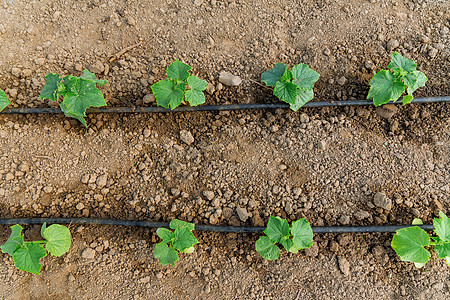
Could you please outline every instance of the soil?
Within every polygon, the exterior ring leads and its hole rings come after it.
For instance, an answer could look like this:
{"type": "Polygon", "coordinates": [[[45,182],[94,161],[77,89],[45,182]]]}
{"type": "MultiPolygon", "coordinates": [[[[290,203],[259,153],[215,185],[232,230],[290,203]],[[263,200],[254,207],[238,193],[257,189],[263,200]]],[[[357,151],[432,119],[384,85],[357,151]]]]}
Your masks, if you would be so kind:
{"type": "MultiPolygon", "coordinates": [[[[0,217],[81,217],[165,221],[177,218],[200,224],[263,226],[272,214],[292,221],[306,216],[313,226],[409,224],[416,216],[430,224],[440,211],[450,214],[450,124],[448,103],[400,106],[305,109],[295,113],[288,110],[154,114],[92,114],[87,117],[89,129],[61,115],[0,115],[0,217]],[[373,199],[384,196],[384,204],[373,199]],[[190,132],[194,141],[185,138],[190,132]]],[[[441,96],[450,95],[450,2],[444,0],[412,1],[357,0],[255,1],[190,0],[186,1],[15,1],[0,2],[0,88],[6,91],[14,107],[47,107],[38,98],[47,72],[79,75],[85,67],[111,83],[102,89],[110,106],[156,105],[143,100],[151,93],[150,85],[165,77],[165,68],[177,58],[193,66],[193,73],[214,84],[214,91],[207,95],[207,104],[276,102],[269,89],[259,86],[260,74],[280,61],[291,65],[305,62],[322,75],[315,87],[316,100],[365,99],[373,72],[386,67],[394,50],[416,61],[419,69],[428,76],[427,86],[418,90],[416,96],[441,96]],[[238,87],[228,87],[217,82],[220,71],[229,71],[244,80],[238,87]],[[122,49],[138,45],[111,61],[122,49]]],[[[278,261],[264,261],[253,248],[258,235],[195,233],[200,242],[193,254],[182,254],[176,267],[162,267],[151,253],[159,240],[153,229],[70,225],[74,243],[69,253],[60,258],[44,257],[42,275],[36,276],[16,270],[11,258],[3,254],[0,269],[0,299],[181,299],[444,299],[450,294],[450,273],[447,265],[434,254],[425,268],[417,269],[410,263],[400,261],[390,246],[392,234],[316,234],[313,247],[294,255],[283,253],[278,261]]],[[[25,226],[27,239],[39,237],[39,226],[25,226]]],[[[7,226],[0,226],[0,245],[11,234],[7,226]]]]}

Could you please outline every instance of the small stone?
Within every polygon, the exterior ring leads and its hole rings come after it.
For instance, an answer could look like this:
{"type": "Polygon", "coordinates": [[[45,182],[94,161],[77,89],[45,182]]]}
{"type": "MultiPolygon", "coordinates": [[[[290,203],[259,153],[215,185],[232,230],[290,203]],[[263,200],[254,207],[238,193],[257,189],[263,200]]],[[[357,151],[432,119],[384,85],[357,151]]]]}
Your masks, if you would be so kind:
{"type": "Polygon", "coordinates": [[[81,211],[82,210],[83,210],[85,206],[84,205],[83,203],[79,203],[76,205],[76,209],[81,211]]]}
{"type": "Polygon", "coordinates": [[[264,227],[264,222],[260,216],[259,212],[255,211],[253,213],[252,221],[252,225],[258,227],[264,227]]]}
{"type": "Polygon", "coordinates": [[[310,120],[309,116],[307,114],[303,113],[300,115],[300,119],[301,123],[308,123],[310,120]]]}
{"type": "Polygon", "coordinates": [[[325,48],[325,50],[323,52],[324,55],[329,56],[331,55],[331,51],[327,48],[325,48]]]}
{"type": "Polygon", "coordinates": [[[45,58],[38,58],[33,61],[38,65],[43,65],[45,62],[45,58]]]}
{"type": "Polygon", "coordinates": [[[21,74],[22,74],[22,77],[28,77],[32,75],[32,70],[30,69],[26,69],[24,70],[23,70],[21,74]]]}
{"type": "Polygon", "coordinates": [[[293,188],[292,192],[294,196],[300,196],[301,194],[301,189],[299,188],[293,188]]]}
{"type": "Polygon", "coordinates": [[[77,62],[74,66],[74,68],[75,70],[80,72],[81,70],[82,72],[83,68],[82,64],[78,63],[77,62]]]}
{"type": "Polygon", "coordinates": [[[239,217],[242,222],[245,222],[249,216],[247,210],[244,208],[238,207],[237,206],[236,211],[239,217]]]}
{"type": "Polygon", "coordinates": [[[98,187],[102,187],[106,186],[107,182],[107,175],[105,174],[100,176],[99,176],[96,181],[96,183],[98,187]]]}
{"type": "Polygon", "coordinates": [[[340,85],[345,85],[345,84],[347,81],[346,77],[344,76],[342,76],[335,81],[340,85]]]}
{"type": "Polygon", "coordinates": [[[14,179],[14,177],[13,173],[7,173],[5,177],[5,180],[8,181],[14,179]]]}
{"type": "Polygon", "coordinates": [[[343,225],[348,225],[350,222],[350,217],[348,216],[341,216],[338,221],[343,225]]]}
{"type": "Polygon", "coordinates": [[[89,68],[89,69],[92,73],[96,73],[96,74],[100,73],[104,71],[104,65],[99,61],[95,61],[89,68]]]}
{"type": "Polygon", "coordinates": [[[421,35],[420,38],[420,42],[424,44],[428,44],[431,43],[431,39],[429,37],[425,35],[421,35]]]}
{"type": "Polygon", "coordinates": [[[374,205],[378,207],[382,208],[386,210],[391,210],[392,206],[392,200],[387,197],[384,193],[377,192],[374,197],[374,205]]]}
{"type": "Polygon", "coordinates": [[[207,199],[208,200],[210,201],[213,200],[215,195],[214,196],[214,192],[210,191],[203,191],[203,194],[207,199]]]}
{"type": "Polygon", "coordinates": [[[162,279],[163,277],[163,276],[162,272],[158,272],[156,275],[156,276],[158,279],[162,279]]]}
{"type": "Polygon", "coordinates": [[[211,95],[215,92],[215,86],[213,84],[209,83],[208,84],[206,88],[206,92],[211,95]]]}
{"type": "Polygon", "coordinates": [[[210,284],[209,283],[207,284],[206,285],[204,289],[204,292],[207,294],[209,294],[211,290],[210,284]]]}
{"type": "Polygon", "coordinates": [[[83,176],[82,174],[81,181],[83,184],[87,184],[89,181],[89,174],[84,174],[83,176]]]}
{"type": "Polygon", "coordinates": [[[16,77],[19,77],[21,73],[21,69],[19,68],[12,68],[11,70],[11,74],[16,77]]]}
{"type": "Polygon", "coordinates": [[[155,101],[155,96],[152,94],[148,94],[146,95],[145,95],[143,99],[143,103],[146,104],[154,103],[155,101]]]}
{"type": "Polygon", "coordinates": [[[396,112],[397,114],[398,108],[393,104],[385,104],[387,105],[379,106],[376,109],[376,113],[381,117],[386,119],[390,119],[396,112]]]}
{"type": "Polygon", "coordinates": [[[370,218],[371,214],[369,212],[361,210],[361,211],[355,213],[354,216],[356,219],[360,221],[367,218],[370,218]]]}
{"type": "Polygon", "coordinates": [[[346,258],[341,256],[339,257],[338,258],[338,265],[340,270],[344,275],[345,276],[349,276],[351,274],[350,271],[350,264],[346,258]]]}
{"type": "Polygon", "coordinates": [[[18,90],[14,88],[12,89],[6,89],[6,92],[13,98],[15,98],[18,94],[18,90]]]}
{"type": "Polygon", "coordinates": [[[24,164],[19,165],[18,170],[22,172],[28,172],[29,170],[29,166],[27,164],[23,163],[24,164]]]}
{"type": "Polygon", "coordinates": [[[148,138],[151,134],[151,130],[150,130],[147,128],[143,130],[143,134],[145,138],[148,138]]]}
{"type": "Polygon", "coordinates": [[[82,257],[82,258],[90,260],[94,259],[96,252],[94,249],[90,248],[87,248],[83,250],[81,255],[82,257]]]}
{"type": "Polygon", "coordinates": [[[130,26],[135,26],[136,24],[136,20],[134,18],[130,17],[128,17],[127,21],[130,26]]]}
{"type": "Polygon", "coordinates": [[[435,58],[438,53],[438,50],[434,48],[430,48],[428,52],[428,56],[431,58],[435,58]]]}
{"type": "Polygon", "coordinates": [[[51,193],[53,191],[53,187],[49,186],[45,186],[47,187],[43,187],[45,188],[43,189],[45,193],[51,193]]]}
{"type": "Polygon", "coordinates": [[[223,84],[229,86],[236,86],[240,85],[242,81],[241,78],[230,73],[225,71],[222,71],[219,76],[219,81],[223,84]]]}
{"type": "Polygon", "coordinates": [[[286,213],[291,213],[293,209],[292,210],[292,206],[288,201],[285,206],[285,209],[286,213]]]}
{"type": "Polygon", "coordinates": [[[321,140],[323,141],[319,141],[318,144],[318,149],[319,151],[323,151],[325,150],[327,145],[326,142],[327,141],[321,140]]]}
{"type": "Polygon", "coordinates": [[[180,190],[177,188],[172,188],[171,190],[171,194],[176,197],[180,195],[180,190]]]}
{"type": "Polygon", "coordinates": [[[398,40],[394,39],[390,39],[387,43],[386,47],[388,51],[391,51],[397,48],[400,44],[398,40]]]}
{"type": "Polygon", "coordinates": [[[194,5],[197,6],[197,7],[202,5],[203,4],[203,0],[194,0],[194,5]]]}
{"type": "Polygon", "coordinates": [[[338,252],[339,248],[339,243],[338,243],[335,241],[331,241],[330,245],[329,248],[330,246],[330,251],[334,252],[334,253],[338,252]]]}
{"type": "Polygon", "coordinates": [[[180,139],[185,143],[188,145],[190,145],[195,142],[193,135],[192,136],[191,132],[185,130],[181,130],[180,133],[180,139]]]}

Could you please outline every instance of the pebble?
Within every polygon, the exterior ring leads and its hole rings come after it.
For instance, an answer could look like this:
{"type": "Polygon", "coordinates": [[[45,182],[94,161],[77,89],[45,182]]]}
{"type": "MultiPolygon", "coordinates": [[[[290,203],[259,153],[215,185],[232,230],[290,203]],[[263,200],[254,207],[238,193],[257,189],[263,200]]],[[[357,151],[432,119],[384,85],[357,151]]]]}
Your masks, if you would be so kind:
{"type": "Polygon", "coordinates": [[[16,77],[19,77],[21,73],[21,69],[19,68],[12,68],[11,70],[11,74],[16,77]]]}
{"type": "Polygon", "coordinates": [[[370,218],[371,214],[369,212],[361,210],[361,211],[356,212],[354,215],[355,218],[360,221],[367,218],[370,218]]]}
{"type": "Polygon", "coordinates": [[[87,184],[89,181],[89,176],[90,178],[89,174],[84,174],[83,176],[82,174],[81,181],[83,184],[87,184]]]}
{"type": "Polygon", "coordinates": [[[215,86],[213,84],[209,83],[208,83],[206,88],[206,92],[211,95],[215,92],[215,86]]]}
{"type": "Polygon", "coordinates": [[[341,256],[339,257],[338,258],[338,265],[340,270],[344,275],[345,276],[349,276],[351,274],[350,271],[350,264],[346,258],[341,256]]]}
{"type": "Polygon", "coordinates": [[[319,151],[323,151],[325,150],[327,145],[326,142],[327,141],[321,140],[323,141],[319,141],[318,144],[318,149],[319,151]]]}
{"type": "Polygon", "coordinates": [[[341,216],[338,221],[343,225],[348,225],[350,222],[350,217],[348,216],[341,216]]]}
{"type": "Polygon", "coordinates": [[[225,71],[222,71],[219,76],[219,81],[223,84],[227,86],[237,86],[241,84],[242,80],[241,78],[230,73],[225,71]]]}
{"type": "Polygon", "coordinates": [[[5,177],[5,180],[8,181],[14,179],[14,175],[11,173],[7,173],[5,177]]]}
{"type": "Polygon", "coordinates": [[[53,187],[49,186],[45,186],[47,187],[43,187],[45,188],[43,189],[45,193],[51,193],[53,191],[53,187]]]}
{"type": "Polygon", "coordinates": [[[151,130],[147,128],[143,130],[143,134],[145,138],[148,138],[151,134],[151,130]]]}
{"type": "Polygon", "coordinates": [[[103,72],[104,70],[105,69],[103,64],[99,61],[95,61],[89,68],[89,69],[92,73],[96,73],[97,74],[103,72]]]}
{"type": "Polygon", "coordinates": [[[378,207],[382,208],[386,210],[391,210],[392,206],[392,200],[389,198],[383,193],[377,192],[374,197],[374,205],[378,207]]]}
{"type": "Polygon", "coordinates": [[[192,136],[191,132],[185,130],[181,130],[180,133],[180,137],[181,141],[182,141],[188,145],[190,145],[195,142],[193,135],[192,136]]]}
{"type": "Polygon", "coordinates": [[[344,76],[342,76],[335,81],[340,85],[345,85],[345,84],[347,81],[346,77],[344,76]]]}
{"type": "Polygon", "coordinates": [[[313,245],[310,247],[306,249],[305,250],[305,254],[310,257],[315,257],[317,256],[319,252],[319,248],[317,244],[317,242],[313,242],[313,245]]]}
{"type": "Polygon", "coordinates": [[[128,17],[127,21],[130,26],[135,26],[137,24],[135,19],[131,17],[128,17]]]}
{"type": "Polygon", "coordinates": [[[76,209],[79,210],[83,210],[85,206],[84,205],[83,203],[79,203],[76,205],[76,209]]]}
{"type": "Polygon", "coordinates": [[[238,206],[236,209],[236,211],[239,217],[242,222],[245,222],[249,216],[247,210],[244,208],[242,208],[238,206]]]}
{"type": "Polygon", "coordinates": [[[264,227],[264,222],[260,216],[259,212],[255,211],[254,213],[253,211],[252,224],[253,226],[260,227],[264,227]]]}
{"type": "Polygon", "coordinates": [[[154,103],[155,101],[155,96],[152,94],[148,94],[144,96],[143,99],[143,103],[146,104],[154,103]]]}
{"type": "Polygon", "coordinates": [[[92,260],[90,259],[94,259],[96,252],[94,249],[90,248],[87,248],[83,250],[81,256],[83,257],[81,258],[92,260]]]}
{"type": "Polygon", "coordinates": [[[300,119],[301,123],[308,123],[310,120],[309,116],[307,114],[303,113],[300,115],[300,119]]]}
{"type": "Polygon", "coordinates": [[[434,48],[430,48],[428,52],[428,56],[431,58],[437,57],[435,56],[438,54],[438,50],[434,48]]]}
{"type": "Polygon", "coordinates": [[[391,117],[397,113],[398,109],[394,104],[385,104],[387,105],[379,106],[376,109],[376,113],[381,117],[386,119],[390,119],[391,117]]]}
{"type": "Polygon", "coordinates": [[[386,47],[388,51],[391,51],[397,48],[400,44],[398,40],[394,39],[390,39],[387,43],[386,47]]]}
{"type": "Polygon", "coordinates": [[[45,62],[45,58],[38,58],[33,61],[38,65],[43,65],[45,62]]]}
{"type": "Polygon", "coordinates": [[[214,199],[214,195],[215,196],[213,191],[203,191],[203,194],[207,199],[208,200],[210,201],[214,199]]]}
{"type": "Polygon", "coordinates": [[[100,176],[99,176],[96,181],[96,183],[98,187],[102,187],[106,186],[107,182],[107,175],[105,174],[100,176]]]}
{"type": "Polygon", "coordinates": [[[30,69],[24,69],[21,74],[22,74],[23,77],[28,77],[32,75],[32,70],[30,69]]]}

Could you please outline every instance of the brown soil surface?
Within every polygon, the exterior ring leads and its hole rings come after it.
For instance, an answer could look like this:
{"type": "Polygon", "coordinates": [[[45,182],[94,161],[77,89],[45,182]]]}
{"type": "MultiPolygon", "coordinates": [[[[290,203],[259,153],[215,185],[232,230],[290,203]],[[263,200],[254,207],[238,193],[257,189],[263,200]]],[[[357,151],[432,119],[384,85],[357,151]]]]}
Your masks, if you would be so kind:
{"type": "MultiPolygon", "coordinates": [[[[61,115],[0,116],[0,217],[81,217],[165,221],[177,218],[201,224],[262,226],[272,214],[292,221],[306,216],[313,226],[409,224],[417,216],[429,224],[440,210],[450,214],[450,124],[448,103],[389,107],[303,109],[296,113],[286,110],[157,114],[88,115],[88,130],[61,115]],[[392,205],[379,208],[373,201],[376,193],[384,193],[392,205]],[[180,138],[185,130],[192,134],[194,141],[188,145],[180,138]]],[[[79,75],[85,67],[111,83],[102,89],[110,106],[156,105],[142,100],[150,91],[150,85],[165,77],[165,67],[177,58],[193,66],[194,73],[214,84],[215,92],[207,95],[206,104],[277,102],[270,90],[255,84],[261,73],[280,61],[292,65],[305,62],[322,75],[314,90],[318,100],[365,99],[373,72],[386,68],[393,50],[415,60],[429,79],[427,86],[416,91],[418,96],[450,96],[449,1],[376,0],[236,1],[231,0],[145,1],[11,1],[0,2],[0,88],[6,91],[15,107],[47,107],[37,98],[48,72],[79,75]],[[226,70],[244,79],[237,88],[219,85],[218,74],[226,70]],[[111,56],[142,40],[141,44],[110,63],[111,56]]],[[[264,261],[253,248],[258,235],[195,233],[200,242],[193,254],[182,254],[176,267],[162,267],[152,254],[155,243],[159,241],[153,229],[71,225],[73,248],[61,258],[45,257],[39,277],[16,270],[11,258],[3,254],[0,266],[0,299],[440,299],[448,298],[450,277],[448,266],[435,255],[422,270],[399,260],[390,246],[392,234],[316,234],[313,247],[294,255],[283,253],[278,261],[264,261]]],[[[39,226],[25,226],[27,238],[38,236],[39,226]]],[[[0,244],[7,240],[10,232],[7,226],[0,226],[0,244]]]]}

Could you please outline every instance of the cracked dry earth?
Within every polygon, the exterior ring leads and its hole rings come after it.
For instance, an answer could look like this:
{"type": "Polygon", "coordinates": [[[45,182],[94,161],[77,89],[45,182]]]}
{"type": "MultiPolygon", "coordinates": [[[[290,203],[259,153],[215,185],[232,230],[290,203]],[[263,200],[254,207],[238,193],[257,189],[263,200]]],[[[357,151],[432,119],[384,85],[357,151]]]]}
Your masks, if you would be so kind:
{"type": "MultiPolygon", "coordinates": [[[[313,226],[409,224],[417,216],[430,223],[440,210],[450,214],[450,127],[448,103],[423,105],[306,109],[295,113],[287,110],[119,115],[91,114],[88,118],[89,129],[60,115],[0,116],[0,217],[79,217],[166,221],[177,218],[200,224],[263,226],[272,214],[292,221],[306,216],[313,226]]],[[[431,80],[417,94],[423,96],[449,95],[449,1],[321,0],[279,1],[105,1],[87,1],[0,1],[0,87],[6,91],[15,107],[47,107],[37,99],[46,73],[77,74],[85,67],[111,82],[103,91],[110,106],[152,105],[149,85],[164,77],[164,68],[178,57],[193,66],[195,73],[215,85],[207,98],[208,104],[278,101],[268,91],[248,79],[258,80],[261,73],[277,62],[306,63],[323,75],[314,89],[318,100],[364,99],[372,73],[387,65],[391,52],[398,51],[415,61],[431,80]],[[218,73],[224,69],[243,78],[241,86],[231,88],[218,83],[218,73]],[[109,64],[109,56],[141,40],[142,44],[109,64]]],[[[450,293],[450,269],[434,255],[422,270],[399,260],[390,246],[392,234],[316,234],[314,246],[295,255],[283,253],[278,261],[264,261],[253,248],[258,235],[194,232],[200,243],[192,255],[182,254],[176,267],[163,267],[152,256],[153,247],[159,240],[154,230],[138,228],[70,225],[74,243],[69,253],[59,258],[45,257],[39,277],[16,270],[11,257],[0,255],[0,299],[411,299],[446,299],[450,293]]],[[[25,226],[26,239],[38,239],[40,226],[25,226]]],[[[0,226],[0,244],[10,235],[8,226],[0,226]]]]}

